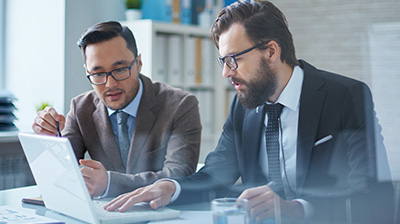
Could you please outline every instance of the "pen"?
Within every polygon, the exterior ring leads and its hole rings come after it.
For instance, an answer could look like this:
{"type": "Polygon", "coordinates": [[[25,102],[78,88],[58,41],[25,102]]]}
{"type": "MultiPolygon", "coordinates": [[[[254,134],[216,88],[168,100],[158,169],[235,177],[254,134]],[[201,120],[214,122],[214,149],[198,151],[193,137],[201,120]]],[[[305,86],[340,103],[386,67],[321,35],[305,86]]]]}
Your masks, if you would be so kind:
{"type": "Polygon", "coordinates": [[[56,121],[57,135],[57,137],[61,137],[62,136],[59,128],[59,123],[60,122],[56,121]]]}

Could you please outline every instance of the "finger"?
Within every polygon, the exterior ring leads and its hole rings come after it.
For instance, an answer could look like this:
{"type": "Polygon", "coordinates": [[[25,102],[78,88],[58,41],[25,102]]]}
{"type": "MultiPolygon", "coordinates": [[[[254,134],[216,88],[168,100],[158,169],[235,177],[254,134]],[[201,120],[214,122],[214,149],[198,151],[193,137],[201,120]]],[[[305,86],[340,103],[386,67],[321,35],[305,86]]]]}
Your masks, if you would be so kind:
{"type": "Polygon", "coordinates": [[[103,167],[102,163],[101,162],[90,159],[80,159],[79,161],[82,166],[88,167],[94,169],[102,169],[103,167]]]}
{"type": "Polygon", "coordinates": [[[32,126],[33,131],[38,134],[56,135],[57,132],[56,127],[50,122],[52,122],[56,123],[50,118],[50,120],[51,121],[44,119],[39,113],[37,117],[36,117],[32,126]]]}
{"type": "Polygon", "coordinates": [[[63,115],[59,114],[59,126],[61,132],[65,127],[66,119],[63,115]]]}
{"type": "Polygon", "coordinates": [[[122,212],[125,210],[121,210],[121,207],[127,204],[126,207],[131,207],[130,203],[132,203],[132,201],[130,202],[128,202],[131,198],[133,194],[131,191],[131,193],[125,194],[118,197],[116,201],[115,199],[110,205],[106,207],[106,210],[111,211],[117,210],[118,208],[118,211],[122,212]]]}
{"type": "Polygon", "coordinates": [[[242,193],[239,197],[239,199],[250,199],[254,197],[256,197],[261,194],[267,191],[271,191],[271,190],[268,186],[264,185],[262,186],[256,187],[248,189],[247,189],[244,191],[242,193]]]}
{"type": "Polygon", "coordinates": [[[131,196],[130,197],[119,209],[120,212],[123,212],[127,210],[133,205],[140,202],[149,202],[153,200],[155,200],[161,197],[162,194],[161,194],[157,192],[156,193],[151,191],[151,188],[147,189],[146,189],[140,193],[135,195],[131,196]]]}
{"type": "Polygon", "coordinates": [[[250,212],[250,217],[254,220],[261,214],[267,213],[269,214],[273,214],[274,208],[274,203],[273,198],[272,200],[268,200],[263,203],[259,203],[258,205],[251,207],[250,212]]]}
{"type": "Polygon", "coordinates": [[[48,107],[50,106],[46,107],[43,111],[49,114],[54,120],[54,121],[58,121],[59,123],[60,119],[60,115],[57,112],[53,107],[48,107]]]}
{"type": "Polygon", "coordinates": [[[92,177],[92,173],[93,173],[91,168],[83,167],[81,168],[81,172],[84,178],[86,178],[91,179],[92,177]]]}
{"type": "Polygon", "coordinates": [[[267,192],[263,192],[263,193],[249,199],[248,200],[250,209],[251,208],[257,206],[261,204],[269,203],[273,203],[273,200],[272,200],[275,194],[271,191],[265,191],[267,192]]]}
{"type": "Polygon", "coordinates": [[[141,202],[141,200],[138,200],[137,197],[133,196],[135,197],[131,197],[127,199],[129,200],[126,200],[124,204],[117,210],[120,212],[124,212],[128,210],[128,209],[134,205],[139,202],[141,202]]]}
{"type": "Polygon", "coordinates": [[[150,202],[150,207],[153,209],[157,209],[166,205],[169,203],[169,200],[165,198],[164,199],[161,195],[161,197],[155,199],[151,201],[150,202]]]}
{"type": "Polygon", "coordinates": [[[104,206],[104,210],[105,209],[108,211],[113,211],[118,208],[126,202],[129,198],[129,196],[140,193],[143,189],[144,188],[140,188],[132,192],[123,194],[113,199],[104,206]]]}
{"type": "Polygon", "coordinates": [[[35,122],[32,126],[32,129],[36,134],[51,135],[55,136],[56,134],[56,132],[52,131],[49,130],[40,126],[36,123],[35,122]]]}

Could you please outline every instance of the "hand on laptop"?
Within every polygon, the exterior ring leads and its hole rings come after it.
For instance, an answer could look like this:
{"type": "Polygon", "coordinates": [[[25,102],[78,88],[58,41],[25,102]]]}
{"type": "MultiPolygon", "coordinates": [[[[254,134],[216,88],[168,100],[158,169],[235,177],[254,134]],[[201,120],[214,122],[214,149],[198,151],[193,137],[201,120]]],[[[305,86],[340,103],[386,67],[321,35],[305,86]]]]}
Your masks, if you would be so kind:
{"type": "Polygon", "coordinates": [[[63,130],[65,125],[65,117],[62,115],[57,113],[57,111],[52,107],[47,107],[43,110],[38,112],[37,116],[36,117],[32,126],[33,131],[37,134],[43,134],[57,136],[57,129],[56,122],[59,122],[59,126],[60,130],[63,130]]]}
{"type": "Polygon", "coordinates": [[[174,183],[170,181],[160,181],[150,185],[137,189],[131,192],[123,194],[114,199],[104,206],[104,209],[108,211],[113,211],[117,209],[121,212],[123,212],[130,208],[133,205],[140,202],[150,202],[151,209],[156,209],[162,207],[166,205],[170,202],[171,198],[175,192],[176,188],[174,183]]]}
{"type": "Polygon", "coordinates": [[[81,171],[83,176],[90,195],[92,197],[94,197],[103,195],[107,188],[108,184],[108,175],[106,170],[102,164],[102,163],[94,160],[88,159],[84,160],[84,159],[79,160],[79,161],[82,166],[81,171]]]}

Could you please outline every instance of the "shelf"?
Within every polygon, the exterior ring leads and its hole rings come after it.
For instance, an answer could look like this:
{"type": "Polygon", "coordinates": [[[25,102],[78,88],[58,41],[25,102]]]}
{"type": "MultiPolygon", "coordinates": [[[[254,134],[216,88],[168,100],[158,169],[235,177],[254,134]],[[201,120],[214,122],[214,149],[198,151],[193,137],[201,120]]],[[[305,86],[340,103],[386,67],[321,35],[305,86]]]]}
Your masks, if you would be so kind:
{"type": "Polygon", "coordinates": [[[227,97],[226,91],[228,84],[225,79],[221,76],[221,69],[217,62],[218,52],[210,39],[210,30],[201,27],[190,25],[166,23],[149,20],[138,20],[136,21],[122,21],[121,24],[130,28],[134,34],[139,52],[143,63],[141,73],[151,78],[155,81],[163,82],[175,87],[183,89],[195,95],[199,102],[199,108],[202,125],[202,134],[200,156],[200,162],[204,161],[205,157],[209,152],[214,150],[221,132],[223,124],[226,119],[226,106],[230,101],[227,97]]]}

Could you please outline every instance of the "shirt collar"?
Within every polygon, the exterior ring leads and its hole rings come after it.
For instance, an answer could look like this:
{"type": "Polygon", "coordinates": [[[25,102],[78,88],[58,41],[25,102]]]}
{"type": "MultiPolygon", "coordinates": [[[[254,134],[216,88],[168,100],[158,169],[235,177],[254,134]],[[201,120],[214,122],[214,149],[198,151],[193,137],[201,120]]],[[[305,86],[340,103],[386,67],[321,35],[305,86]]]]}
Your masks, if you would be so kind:
{"type": "MultiPolygon", "coordinates": [[[[141,80],[139,77],[139,90],[136,96],[135,97],[126,107],[122,109],[122,111],[136,118],[138,109],[143,93],[143,85],[141,80]]],[[[108,112],[109,116],[110,116],[116,112],[116,110],[113,110],[107,107],[108,112]]]]}
{"type": "Polygon", "coordinates": [[[304,76],[304,72],[299,66],[295,66],[291,77],[288,83],[278,98],[277,102],[289,108],[294,111],[297,111],[299,107],[299,103],[304,76]]]}
{"type": "MultiPolygon", "coordinates": [[[[299,107],[299,103],[304,76],[304,72],[299,66],[295,66],[291,77],[288,83],[278,98],[279,99],[275,102],[281,104],[288,108],[289,108],[294,111],[297,111],[299,107]]],[[[257,106],[256,111],[258,114],[259,108],[257,106]]]]}

